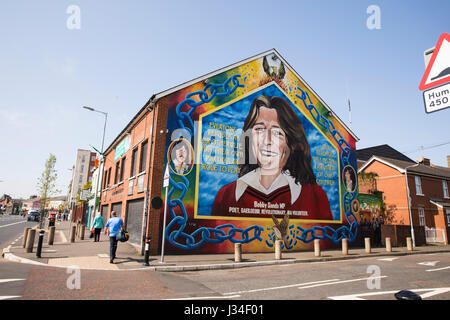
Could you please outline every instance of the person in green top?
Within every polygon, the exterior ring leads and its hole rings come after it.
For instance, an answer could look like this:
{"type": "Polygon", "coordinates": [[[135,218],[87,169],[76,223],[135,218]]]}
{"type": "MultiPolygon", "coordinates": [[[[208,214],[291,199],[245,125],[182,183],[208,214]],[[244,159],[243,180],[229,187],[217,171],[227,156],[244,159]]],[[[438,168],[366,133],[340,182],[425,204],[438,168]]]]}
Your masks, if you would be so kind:
{"type": "Polygon", "coordinates": [[[102,229],[104,226],[104,221],[100,213],[97,213],[94,219],[92,228],[94,232],[94,242],[99,242],[100,238],[100,234],[102,229]]]}

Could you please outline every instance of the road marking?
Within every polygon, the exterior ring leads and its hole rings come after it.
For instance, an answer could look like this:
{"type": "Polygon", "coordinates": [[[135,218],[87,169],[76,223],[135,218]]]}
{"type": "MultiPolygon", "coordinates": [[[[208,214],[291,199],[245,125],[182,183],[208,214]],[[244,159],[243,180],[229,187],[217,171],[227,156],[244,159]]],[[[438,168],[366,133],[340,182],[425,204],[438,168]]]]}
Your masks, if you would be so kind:
{"type": "Polygon", "coordinates": [[[241,296],[239,295],[234,295],[230,296],[221,296],[203,297],[196,297],[182,298],[164,299],[167,300],[196,300],[213,299],[224,299],[224,298],[228,299],[233,298],[237,298],[241,296]]]}
{"type": "Polygon", "coordinates": [[[441,268],[433,269],[424,270],[430,272],[443,270],[448,269],[450,269],[450,266],[441,268]]]}
{"type": "Polygon", "coordinates": [[[24,281],[27,279],[0,279],[0,283],[3,283],[17,281],[24,281]]]}
{"type": "Polygon", "coordinates": [[[427,266],[433,266],[433,267],[438,263],[441,261],[427,261],[425,262],[418,263],[416,264],[427,266]]]}
{"type": "Polygon", "coordinates": [[[400,258],[396,257],[393,257],[391,258],[384,258],[378,259],[376,260],[383,261],[393,261],[400,258]]]}
{"type": "Polygon", "coordinates": [[[16,298],[20,298],[20,296],[0,296],[0,300],[3,300],[16,298]]]}
{"type": "Polygon", "coordinates": [[[59,232],[62,239],[62,242],[67,243],[68,241],[63,231],[57,231],[59,232]]]}
{"type": "Polygon", "coordinates": [[[289,285],[283,286],[272,287],[257,289],[240,291],[234,292],[224,293],[224,295],[229,295],[246,293],[250,293],[262,291],[276,290],[294,287],[299,287],[307,285],[322,283],[326,282],[330,282],[340,280],[338,279],[331,279],[329,280],[325,280],[312,282],[296,284],[289,285]]]}
{"type": "MultiPolygon", "coordinates": [[[[364,297],[373,296],[379,295],[394,294],[400,291],[401,290],[396,290],[394,291],[382,291],[378,292],[362,293],[347,295],[328,297],[329,299],[336,300],[366,300],[360,297],[364,297]]],[[[448,292],[450,291],[450,288],[446,287],[448,288],[442,288],[420,289],[416,289],[410,290],[416,293],[418,292],[427,291],[431,291],[420,295],[422,299],[430,297],[436,295],[448,292]]]]}
{"type": "Polygon", "coordinates": [[[5,225],[0,226],[0,228],[1,228],[17,224],[22,223],[26,223],[26,221],[22,221],[18,222],[5,225]]]}
{"type": "Polygon", "coordinates": [[[385,278],[388,276],[379,276],[377,277],[370,277],[357,279],[345,280],[332,282],[320,284],[316,284],[308,286],[300,287],[297,289],[304,289],[322,286],[329,285],[346,283],[359,281],[368,280],[372,280],[385,278]]]}

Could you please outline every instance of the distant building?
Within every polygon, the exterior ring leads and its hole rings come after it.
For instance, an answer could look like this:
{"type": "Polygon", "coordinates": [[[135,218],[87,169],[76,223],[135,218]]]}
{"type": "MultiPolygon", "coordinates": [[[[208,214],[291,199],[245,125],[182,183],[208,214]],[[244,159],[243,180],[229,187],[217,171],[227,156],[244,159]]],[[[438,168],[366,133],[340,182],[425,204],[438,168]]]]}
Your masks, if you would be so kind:
{"type": "MultiPolygon", "coordinates": [[[[419,230],[423,230],[423,237],[426,242],[437,242],[448,243],[448,238],[450,234],[450,162],[448,167],[434,166],[429,159],[422,158],[417,162],[410,159],[385,144],[384,146],[369,148],[357,151],[359,172],[372,172],[377,174],[376,181],[376,189],[383,193],[383,200],[385,207],[386,224],[410,226],[411,222],[410,215],[411,215],[417,245],[422,237],[419,230]],[[389,150],[388,154],[381,152],[389,150]],[[408,194],[410,198],[408,202],[408,194]]],[[[369,187],[360,182],[359,187],[360,193],[365,193],[369,187]]]]}
{"type": "Polygon", "coordinates": [[[96,157],[96,153],[88,150],[78,149],[75,164],[72,169],[73,171],[71,187],[68,200],[70,209],[76,204],[76,198],[79,192],[85,184],[92,181],[92,169],[94,166],[96,157]]]}

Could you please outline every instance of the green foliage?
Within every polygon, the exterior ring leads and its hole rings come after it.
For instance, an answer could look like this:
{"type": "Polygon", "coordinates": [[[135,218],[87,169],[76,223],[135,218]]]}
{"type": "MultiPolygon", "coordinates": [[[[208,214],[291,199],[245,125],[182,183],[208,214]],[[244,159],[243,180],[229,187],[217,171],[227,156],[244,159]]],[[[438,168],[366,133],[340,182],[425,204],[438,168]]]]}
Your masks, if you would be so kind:
{"type": "Polygon", "coordinates": [[[59,192],[56,188],[57,172],[55,168],[56,160],[56,155],[50,154],[48,159],[46,160],[44,170],[41,175],[38,179],[37,188],[38,194],[40,198],[42,210],[41,211],[40,228],[42,228],[43,220],[44,209],[51,196],[59,192]]]}

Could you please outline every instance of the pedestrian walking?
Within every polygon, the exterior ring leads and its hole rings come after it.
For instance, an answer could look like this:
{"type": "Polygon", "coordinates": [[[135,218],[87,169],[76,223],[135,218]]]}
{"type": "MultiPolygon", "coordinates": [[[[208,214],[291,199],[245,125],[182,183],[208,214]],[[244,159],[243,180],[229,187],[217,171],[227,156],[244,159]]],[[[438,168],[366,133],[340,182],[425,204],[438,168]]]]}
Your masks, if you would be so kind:
{"type": "Polygon", "coordinates": [[[117,216],[115,211],[111,211],[111,217],[107,222],[105,226],[105,234],[109,233],[110,243],[110,263],[114,263],[114,260],[116,256],[117,244],[118,241],[116,237],[118,233],[123,227],[124,224],[122,219],[118,217],[117,216]]]}
{"type": "Polygon", "coordinates": [[[99,242],[100,238],[100,234],[102,229],[104,226],[104,222],[103,217],[99,214],[101,213],[97,213],[94,219],[93,223],[92,230],[94,233],[94,242],[99,242]]]}

